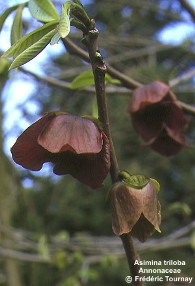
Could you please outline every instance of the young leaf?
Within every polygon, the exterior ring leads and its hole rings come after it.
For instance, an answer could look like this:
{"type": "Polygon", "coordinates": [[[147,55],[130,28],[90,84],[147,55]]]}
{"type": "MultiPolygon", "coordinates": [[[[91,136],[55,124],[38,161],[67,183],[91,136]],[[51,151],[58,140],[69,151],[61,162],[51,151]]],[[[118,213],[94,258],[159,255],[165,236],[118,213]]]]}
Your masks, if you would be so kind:
{"type": "Polygon", "coordinates": [[[61,37],[60,36],[59,32],[58,32],[56,33],[55,33],[51,40],[50,44],[53,45],[58,43],[61,37]]]}
{"type": "Polygon", "coordinates": [[[107,72],[105,76],[106,84],[120,85],[121,83],[119,80],[112,78],[107,72]]]}
{"type": "Polygon", "coordinates": [[[19,40],[22,36],[22,13],[23,9],[25,6],[25,4],[21,4],[21,6],[20,4],[16,10],[16,15],[15,15],[11,30],[11,43],[12,45],[19,40]]]}
{"type": "Polygon", "coordinates": [[[64,38],[69,34],[70,30],[70,20],[69,18],[70,8],[72,4],[70,1],[65,2],[62,6],[62,13],[60,19],[58,31],[61,38],[64,38]]]}
{"type": "Polygon", "coordinates": [[[53,4],[50,0],[30,0],[29,3],[29,9],[32,16],[38,20],[42,22],[49,22],[55,20],[59,20],[59,17],[56,9],[53,4]]]}
{"type": "Polygon", "coordinates": [[[56,29],[53,29],[46,34],[40,39],[26,49],[15,58],[10,67],[10,69],[16,68],[26,63],[37,56],[48,44],[51,40],[51,39],[56,32],[56,29]]]}
{"type": "MultiPolygon", "coordinates": [[[[12,6],[5,10],[1,16],[0,17],[0,30],[1,30],[4,23],[8,16],[22,4],[17,4],[17,5],[12,6]]],[[[23,3],[22,5],[26,6],[28,3],[29,2],[27,2],[23,3]]]]}
{"type": "MultiPolygon", "coordinates": [[[[73,80],[71,84],[71,88],[73,89],[77,89],[84,88],[84,87],[94,85],[94,78],[92,70],[90,70],[82,73],[75,78],[73,80]]],[[[113,79],[110,75],[106,73],[105,78],[106,84],[119,84],[120,82],[120,81],[113,79]]]]}
{"type": "Polygon", "coordinates": [[[74,89],[79,89],[87,86],[94,85],[94,78],[92,70],[87,70],[89,71],[86,71],[82,73],[75,78],[74,79],[71,84],[71,88],[74,89]]]}
{"type": "Polygon", "coordinates": [[[15,58],[19,55],[25,50],[41,39],[41,38],[55,28],[58,21],[54,21],[50,22],[37,29],[26,35],[19,40],[6,51],[3,55],[3,57],[11,57],[15,58]]]}

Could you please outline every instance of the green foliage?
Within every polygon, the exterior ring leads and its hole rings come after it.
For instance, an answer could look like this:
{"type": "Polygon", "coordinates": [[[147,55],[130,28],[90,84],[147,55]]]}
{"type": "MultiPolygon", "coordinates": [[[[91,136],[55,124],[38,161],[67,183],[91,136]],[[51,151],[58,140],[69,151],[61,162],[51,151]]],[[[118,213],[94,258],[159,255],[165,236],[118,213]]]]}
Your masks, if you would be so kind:
{"type": "Polygon", "coordinates": [[[94,85],[94,79],[92,70],[87,70],[89,71],[86,71],[80,74],[75,78],[74,79],[71,83],[71,88],[74,89],[79,89],[83,88],[87,86],[94,85]]]}
{"type": "MultiPolygon", "coordinates": [[[[94,80],[93,71],[91,70],[87,70],[89,71],[84,71],[84,72],[80,74],[75,78],[73,80],[71,83],[71,88],[74,89],[81,89],[88,86],[94,85],[94,80]]],[[[108,73],[106,73],[105,78],[106,85],[107,84],[120,84],[120,81],[112,78],[108,73]]]]}
{"type": "Polygon", "coordinates": [[[22,13],[23,9],[26,5],[25,3],[20,5],[19,5],[16,10],[16,12],[12,26],[11,33],[11,45],[12,45],[19,40],[22,36],[22,13]]]}
{"type": "Polygon", "coordinates": [[[59,19],[58,13],[56,10],[53,4],[50,0],[30,0],[28,6],[31,13],[33,17],[42,22],[48,22],[56,20],[57,22],[59,19]]]}
{"type": "Polygon", "coordinates": [[[189,206],[187,206],[189,205],[183,202],[176,202],[172,204],[171,204],[170,208],[168,210],[171,214],[176,213],[183,213],[184,216],[188,216],[189,217],[192,213],[192,212],[189,206]]]}
{"type": "Polygon", "coordinates": [[[70,8],[72,4],[70,1],[66,1],[62,6],[62,10],[61,14],[57,31],[57,33],[52,37],[51,42],[52,45],[58,43],[58,41],[61,39],[59,38],[64,38],[69,34],[70,30],[70,20],[69,18],[70,8]]]}
{"type": "Polygon", "coordinates": [[[1,14],[0,19],[0,30],[1,30],[4,23],[7,18],[13,11],[18,9],[19,7],[24,5],[25,6],[26,6],[28,2],[26,2],[22,4],[19,4],[12,6],[8,8],[1,14]]]}
{"type": "Polygon", "coordinates": [[[14,68],[24,64],[32,59],[42,51],[43,49],[51,40],[56,31],[55,27],[56,27],[57,22],[56,21],[52,21],[33,31],[20,39],[6,51],[3,55],[3,57],[13,57],[14,59],[9,69],[14,68]]]}
{"type": "Polygon", "coordinates": [[[39,253],[46,259],[50,258],[49,257],[49,251],[48,246],[47,239],[45,235],[41,235],[39,239],[38,246],[38,253],[39,253]]]}
{"type": "Polygon", "coordinates": [[[61,38],[65,38],[69,33],[70,31],[70,22],[69,18],[70,8],[72,4],[70,1],[66,1],[62,6],[62,11],[59,24],[58,31],[61,38]]]}

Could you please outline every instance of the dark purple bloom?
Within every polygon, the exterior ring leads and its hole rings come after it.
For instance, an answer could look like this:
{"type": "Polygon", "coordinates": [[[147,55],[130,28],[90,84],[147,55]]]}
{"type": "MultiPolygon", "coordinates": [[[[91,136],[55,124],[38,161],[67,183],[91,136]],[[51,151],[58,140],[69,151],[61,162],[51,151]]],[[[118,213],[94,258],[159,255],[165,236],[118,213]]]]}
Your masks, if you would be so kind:
{"type": "Polygon", "coordinates": [[[156,81],[152,83],[136,89],[134,90],[129,110],[131,116],[133,125],[136,131],[147,143],[151,148],[163,155],[168,156],[177,154],[182,148],[186,146],[186,141],[184,135],[184,130],[187,122],[179,105],[178,105],[176,96],[174,95],[169,86],[161,82],[156,81]]]}
{"type": "Polygon", "coordinates": [[[93,188],[101,187],[103,182],[107,175],[110,167],[110,151],[109,142],[103,131],[98,128],[94,122],[86,118],[79,117],[60,112],[50,112],[31,125],[19,136],[11,150],[14,161],[25,168],[36,171],[41,169],[45,162],[52,162],[54,165],[54,173],[58,175],[64,175],[69,174],[83,183],[93,188]]]}

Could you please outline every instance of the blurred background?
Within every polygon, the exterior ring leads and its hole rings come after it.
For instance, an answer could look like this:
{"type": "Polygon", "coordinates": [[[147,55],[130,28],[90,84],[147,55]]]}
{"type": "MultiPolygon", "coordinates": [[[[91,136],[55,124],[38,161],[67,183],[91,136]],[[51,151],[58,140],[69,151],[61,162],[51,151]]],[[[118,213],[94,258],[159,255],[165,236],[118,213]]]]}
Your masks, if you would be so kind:
{"type": "MultiPolygon", "coordinates": [[[[94,110],[94,87],[77,90],[70,89],[70,83],[78,74],[90,69],[90,65],[79,58],[66,52],[61,43],[54,46],[48,46],[45,51],[20,69],[8,73],[0,70],[0,92],[1,96],[0,113],[0,286],[86,286],[90,285],[113,286],[126,285],[125,277],[130,274],[120,239],[114,236],[111,227],[111,213],[107,196],[111,183],[108,175],[103,189],[92,190],[68,176],[59,177],[52,174],[52,166],[45,164],[41,172],[30,172],[15,165],[10,156],[10,148],[23,130],[47,111],[56,110],[64,110],[76,115],[92,114],[94,110]]],[[[100,32],[99,45],[102,54],[107,62],[125,74],[142,83],[149,83],[155,80],[160,80],[170,84],[178,99],[191,105],[195,104],[194,80],[195,70],[195,14],[194,1],[190,1],[192,10],[185,6],[185,1],[173,0],[126,0],[114,1],[92,0],[83,2],[90,16],[95,19],[100,32]]],[[[162,234],[156,234],[144,244],[135,241],[142,260],[184,260],[186,265],[169,268],[180,268],[182,277],[195,277],[194,261],[195,239],[195,152],[194,148],[195,138],[195,124],[193,115],[187,114],[189,125],[185,132],[189,146],[174,157],[163,157],[143,145],[143,141],[138,137],[132,127],[130,117],[127,111],[132,91],[119,86],[107,85],[107,91],[109,112],[113,138],[120,167],[134,174],[144,174],[158,180],[161,186],[159,196],[162,207],[162,234]]],[[[10,27],[14,17],[10,16],[7,20],[0,35],[0,53],[4,52],[9,46],[10,27]]],[[[23,29],[25,34],[41,24],[31,18],[28,11],[24,9],[23,29]]],[[[83,49],[81,41],[83,35],[73,28],[69,37],[83,49]]],[[[1,11],[20,1],[5,1],[0,4],[1,11]]],[[[59,11],[63,1],[52,1],[59,11]]],[[[177,282],[163,282],[165,286],[181,285],[177,282]]],[[[150,283],[146,285],[159,285],[159,283],[150,283]]]]}

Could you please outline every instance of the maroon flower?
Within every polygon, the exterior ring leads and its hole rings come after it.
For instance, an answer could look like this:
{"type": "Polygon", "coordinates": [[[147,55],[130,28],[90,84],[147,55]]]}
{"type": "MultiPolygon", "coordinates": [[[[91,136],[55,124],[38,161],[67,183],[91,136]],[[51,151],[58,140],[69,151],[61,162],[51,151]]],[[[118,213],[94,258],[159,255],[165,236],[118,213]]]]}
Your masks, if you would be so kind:
{"type": "Polygon", "coordinates": [[[136,89],[133,94],[129,110],[131,114],[132,120],[133,125],[136,131],[147,143],[153,149],[163,155],[168,156],[177,154],[185,145],[186,147],[186,141],[183,133],[187,122],[185,118],[181,109],[177,103],[177,99],[171,90],[169,86],[161,82],[156,81],[152,83],[136,89]]]}
{"type": "Polygon", "coordinates": [[[143,242],[151,235],[156,231],[161,232],[159,227],[161,222],[161,208],[157,196],[158,189],[157,186],[158,182],[153,179],[147,179],[142,175],[128,177],[131,179],[131,177],[136,178],[137,183],[144,177],[145,183],[139,187],[136,183],[134,187],[133,184],[129,184],[129,181],[121,181],[114,184],[111,189],[110,194],[111,203],[112,211],[112,227],[115,234],[120,236],[124,234],[129,233],[136,238],[142,242],[143,242]]]}
{"type": "Polygon", "coordinates": [[[60,112],[50,112],[28,127],[18,138],[11,150],[14,161],[25,168],[36,171],[41,169],[45,162],[52,162],[54,165],[54,174],[61,175],[69,174],[83,183],[93,188],[101,187],[110,167],[110,151],[108,139],[102,130],[99,129],[93,121],[68,114],[60,112]]]}

